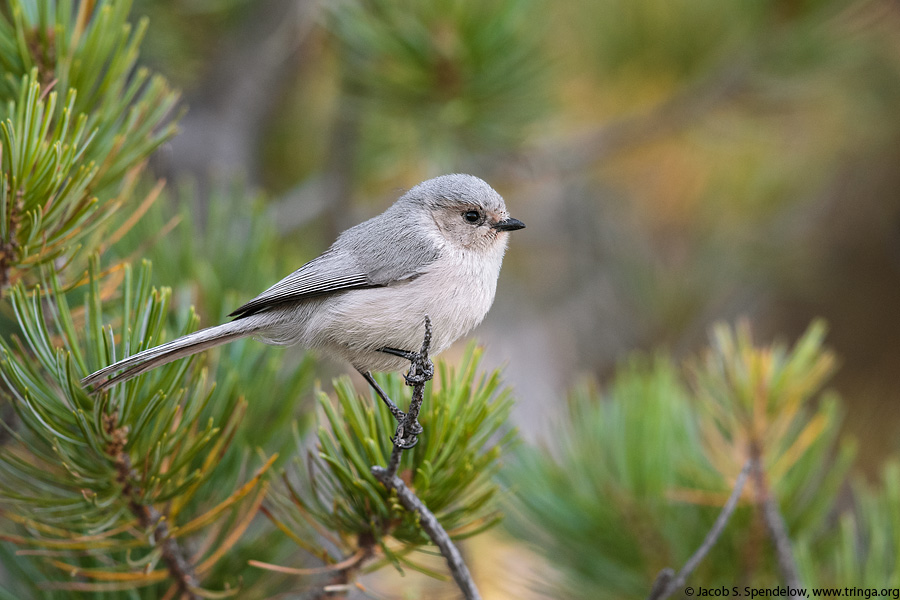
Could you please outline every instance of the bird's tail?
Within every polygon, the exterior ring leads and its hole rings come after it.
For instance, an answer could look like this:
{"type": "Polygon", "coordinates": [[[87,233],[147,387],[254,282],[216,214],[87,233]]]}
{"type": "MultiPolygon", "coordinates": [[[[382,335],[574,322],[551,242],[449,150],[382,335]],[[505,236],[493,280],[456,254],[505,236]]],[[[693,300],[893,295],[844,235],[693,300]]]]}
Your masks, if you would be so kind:
{"type": "Polygon", "coordinates": [[[173,361],[255,333],[257,329],[246,320],[240,319],[195,332],[138,353],[97,371],[82,380],[82,387],[93,386],[95,393],[100,391],[173,361]],[[118,371],[122,371],[110,379],[106,377],[118,371]]]}

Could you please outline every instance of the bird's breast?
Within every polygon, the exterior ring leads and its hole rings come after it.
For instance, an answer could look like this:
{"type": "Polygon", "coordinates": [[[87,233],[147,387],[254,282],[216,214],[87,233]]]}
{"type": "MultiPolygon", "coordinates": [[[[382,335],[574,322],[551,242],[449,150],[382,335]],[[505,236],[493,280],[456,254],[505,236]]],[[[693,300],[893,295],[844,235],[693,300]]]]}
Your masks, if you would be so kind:
{"type": "Polygon", "coordinates": [[[446,253],[433,269],[423,276],[418,288],[428,300],[421,308],[432,320],[436,348],[444,349],[460,337],[468,333],[483,320],[494,300],[500,264],[468,251],[457,251],[446,253]],[[441,328],[446,333],[440,334],[441,328]]]}
{"type": "MultiPolygon", "coordinates": [[[[441,352],[480,323],[493,303],[500,263],[491,256],[486,260],[464,250],[444,253],[419,276],[382,287],[349,291],[336,295],[327,307],[329,322],[320,332],[321,338],[313,345],[327,347],[342,346],[356,366],[368,367],[354,355],[363,356],[375,349],[387,346],[405,350],[417,350],[421,344],[424,332],[424,317],[428,314],[433,324],[432,355],[441,352]]],[[[381,370],[373,364],[373,370],[381,370]]],[[[389,356],[379,353],[384,359],[389,356]]],[[[401,364],[393,368],[403,368],[401,364]]]]}

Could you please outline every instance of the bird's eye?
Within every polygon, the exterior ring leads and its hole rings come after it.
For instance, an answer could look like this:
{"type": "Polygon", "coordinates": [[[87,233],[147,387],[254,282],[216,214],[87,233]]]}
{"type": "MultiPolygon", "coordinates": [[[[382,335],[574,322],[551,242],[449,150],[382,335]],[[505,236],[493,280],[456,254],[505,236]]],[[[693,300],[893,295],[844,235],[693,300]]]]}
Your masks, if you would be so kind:
{"type": "Polygon", "coordinates": [[[481,218],[481,214],[475,210],[471,210],[463,213],[463,218],[469,223],[474,224],[479,222],[481,218]]]}

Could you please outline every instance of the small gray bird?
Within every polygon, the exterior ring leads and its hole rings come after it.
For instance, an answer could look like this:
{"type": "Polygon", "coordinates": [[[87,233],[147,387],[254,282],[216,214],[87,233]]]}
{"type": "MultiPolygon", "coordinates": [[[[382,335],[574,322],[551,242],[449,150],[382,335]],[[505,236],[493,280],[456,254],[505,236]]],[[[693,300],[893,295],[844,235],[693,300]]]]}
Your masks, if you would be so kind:
{"type": "Polygon", "coordinates": [[[426,314],[433,324],[432,355],[442,351],[481,322],[492,304],[509,232],[526,227],[522,222],[509,216],[502,197],[484,181],[471,175],[455,174],[432,178],[412,188],[382,214],[344,231],[327,251],[230,314],[235,320],[192,333],[121,360],[86,377],[81,383],[99,391],[159,366],[248,335],[273,345],[304,345],[347,360],[372,383],[369,371],[396,371],[408,364],[407,359],[383,349],[414,351],[421,343],[426,314]]]}

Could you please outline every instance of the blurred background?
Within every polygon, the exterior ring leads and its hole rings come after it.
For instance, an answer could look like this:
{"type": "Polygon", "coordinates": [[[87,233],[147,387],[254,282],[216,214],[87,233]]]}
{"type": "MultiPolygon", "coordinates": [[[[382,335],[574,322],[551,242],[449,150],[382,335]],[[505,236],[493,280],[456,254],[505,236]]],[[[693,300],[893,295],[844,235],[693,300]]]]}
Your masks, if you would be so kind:
{"type": "MultiPolygon", "coordinates": [[[[895,0],[295,0],[11,0],[0,6],[0,112],[6,148],[2,168],[23,184],[21,202],[0,211],[0,232],[19,263],[3,267],[4,283],[37,284],[39,267],[96,275],[88,293],[72,278],[32,311],[71,316],[62,299],[79,308],[98,367],[113,360],[100,322],[123,326],[168,315],[168,331],[185,331],[195,306],[202,325],[221,322],[231,310],[329,247],[340,231],[381,212],[408,188],[436,174],[466,171],[489,181],[528,228],[511,236],[494,308],[471,338],[484,345],[482,364],[464,341],[441,356],[466,376],[441,378],[433,400],[437,431],[405,475],[452,526],[485,599],[645,599],[662,568],[683,566],[701,543],[750,458],[759,466],[720,539],[688,584],[773,586],[788,583],[896,589],[900,576],[900,409],[900,167],[900,4],[895,0]],[[75,162],[78,135],[30,127],[48,90],[71,85],[98,134],[75,162]],[[97,229],[85,229],[57,207],[89,207],[90,194],[98,197],[97,229]],[[130,72],[139,45],[142,63],[183,91],[180,98],[142,70],[130,72]],[[147,295],[151,284],[170,288],[154,303],[132,292],[133,275],[147,295]],[[768,522],[781,510],[785,541],[768,522]],[[502,515],[504,528],[478,533],[502,515]],[[510,394],[489,373],[499,367],[510,394]],[[85,187],[66,184],[75,168],[85,187]],[[15,158],[40,154],[40,167],[15,158]],[[186,110],[166,121],[173,104],[186,110]]],[[[358,445],[370,453],[384,429],[358,409],[346,365],[246,340],[206,353],[184,381],[195,390],[216,389],[178,405],[158,401],[181,384],[175,364],[154,374],[162,394],[118,396],[141,435],[129,443],[156,495],[120,483],[123,447],[110,445],[104,404],[93,403],[97,444],[80,443],[86,432],[72,407],[92,403],[60,377],[70,377],[69,354],[39,348],[78,337],[19,310],[26,288],[15,287],[0,317],[0,379],[35,403],[0,394],[0,476],[10,485],[0,485],[0,598],[68,599],[75,590],[161,598],[163,570],[140,575],[134,557],[131,514],[165,503],[174,523],[210,522],[209,530],[181,538],[203,567],[206,588],[249,598],[325,597],[320,582],[276,574],[247,560],[313,567],[369,552],[376,532],[410,553],[393,518],[373,526],[373,515],[393,514],[391,500],[361,484],[358,445]],[[86,473],[58,465],[60,434],[43,413],[72,429],[71,445],[86,473]],[[223,446],[201,460],[191,444],[214,443],[195,423],[225,423],[216,433],[223,446]],[[182,409],[164,461],[148,414],[163,428],[182,409]],[[218,513],[223,494],[260,490],[235,509],[218,513]],[[69,540],[57,553],[34,522],[69,540]],[[107,506],[124,495],[128,510],[110,518],[107,506]],[[273,476],[243,484],[256,464],[273,476]],[[342,425],[358,434],[330,442],[342,425]],[[106,551],[104,531],[124,544],[106,551]],[[32,346],[11,346],[20,330],[32,346]]],[[[347,567],[348,598],[455,598],[455,587],[412,571],[443,571],[443,561],[423,550],[410,563],[384,545],[382,551],[406,576],[379,560],[347,567]]],[[[403,386],[396,377],[383,380],[397,399],[403,386]]]]}
{"type": "Polygon", "coordinates": [[[329,3],[297,0],[139,0],[133,12],[150,18],[143,59],[182,89],[188,109],[178,136],[155,156],[154,170],[171,182],[194,181],[201,200],[222,183],[238,179],[263,196],[262,203],[278,229],[279,278],[323,250],[342,229],[383,211],[403,190],[428,177],[447,172],[469,172],[490,181],[528,228],[512,237],[494,308],[475,335],[485,345],[488,364],[501,365],[518,401],[514,417],[528,439],[541,438],[573,384],[587,377],[604,381],[629,353],[661,349],[679,359],[704,346],[711,323],[748,316],[760,341],[795,338],[814,317],[824,317],[841,366],[833,383],[850,407],[844,428],[861,435],[859,466],[873,472],[883,454],[897,449],[900,319],[900,4],[889,0],[767,0],[724,2],[713,0],[457,0],[329,3]]]}

